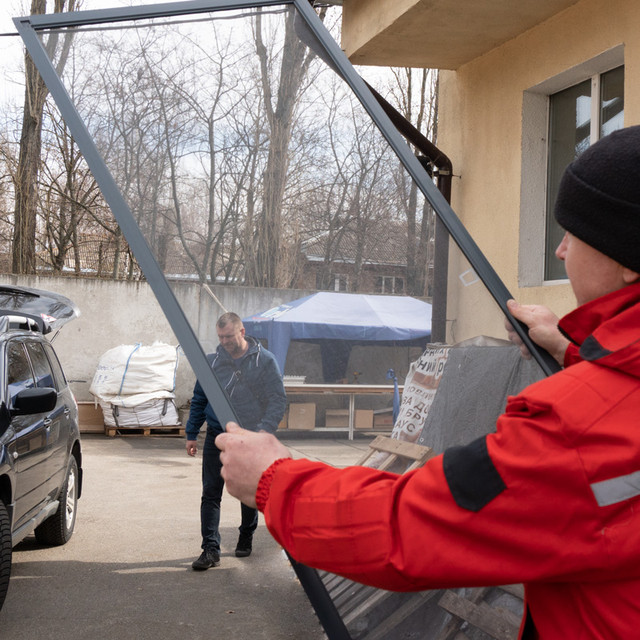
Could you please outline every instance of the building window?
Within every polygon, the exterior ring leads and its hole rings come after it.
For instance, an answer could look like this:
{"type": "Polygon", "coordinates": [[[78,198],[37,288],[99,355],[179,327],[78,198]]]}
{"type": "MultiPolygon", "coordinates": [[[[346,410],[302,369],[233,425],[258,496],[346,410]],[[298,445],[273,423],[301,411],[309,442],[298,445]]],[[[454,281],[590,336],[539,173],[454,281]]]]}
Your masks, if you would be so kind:
{"type": "Polygon", "coordinates": [[[555,250],[563,234],[553,219],[553,207],[560,178],[566,166],[591,144],[603,136],[623,126],[624,45],[618,45],[524,91],[522,110],[521,180],[518,271],[518,286],[525,287],[566,282],[563,264],[555,258],[555,250]]]}
{"type": "Polygon", "coordinates": [[[393,276],[380,276],[376,278],[376,293],[389,294],[404,294],[404,278],[393,276]]]}
{"type": "Polygon", "coordinates": [[[332,274],[332,278],[333,284],[332,290],[338,292],[344,292],[348,290],[348,279],[346,275],[338,274],[332,274]]]}
{"type": "Polygon", "coordinates": [[[589,79],[550,96],[549,101],[549,141],[547,170],[546,235],[545,260],[545,280],[555,280],[567,278],[563,262],[555,258],[555,250],[562,238],[564,232],[553,217],[553,207],[557,194],[560,181],[565,168],[586,149],[601,137],[623,127],[624,99],[624,67],[620,66],[605,73],[598,74],[589,79]]]}
{"type": "Polygon", "coordinates": [[[322,271],[318,270],[316,273],[316,289],[321,290],[326,290],[339,292],[348,290],[348,278],[346,275],[333,273],[330,274],[328,280],[324,279],[322,271]]]}

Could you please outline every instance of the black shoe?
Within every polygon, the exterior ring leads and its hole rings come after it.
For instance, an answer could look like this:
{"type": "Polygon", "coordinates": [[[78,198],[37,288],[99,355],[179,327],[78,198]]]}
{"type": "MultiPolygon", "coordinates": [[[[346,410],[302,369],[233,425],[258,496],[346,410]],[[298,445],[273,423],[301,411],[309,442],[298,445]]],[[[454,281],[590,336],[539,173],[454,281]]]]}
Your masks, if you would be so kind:
{"type": "Polygon", "coordinates": [[[220,564],[220,557],[218,552],[212,549],[205,549],[199,557],[192,564],[192,569],[200,571],[215,567],[220,564]]]}
{"type": "Polygon", "coordinates": [[[235,552],[235,557],[247,557],[251,554],[252,550],[252,535],[246,535],[241,533],[239,537],[235,552]]]}

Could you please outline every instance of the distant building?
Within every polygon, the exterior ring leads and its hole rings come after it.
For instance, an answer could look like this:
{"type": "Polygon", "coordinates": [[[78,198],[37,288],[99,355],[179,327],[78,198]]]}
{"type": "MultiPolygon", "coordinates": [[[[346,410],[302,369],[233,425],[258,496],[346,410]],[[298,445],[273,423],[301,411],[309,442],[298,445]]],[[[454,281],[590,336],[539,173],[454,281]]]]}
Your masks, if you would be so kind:
{"type": "MultiPolygon", "coordinates": [[[[354,231],[342,230],[340,234],[333,238],[327,233],[320,234],[302,243],[301,249],[304,259],[301,276],[297,284],[298,288],[349,292],[402,295],[407,294],[407,238],[406,225],[401,223],[391,224],[386,223],[384,229],[368,233],[365,238],[359,238],[354,231]]],[[[429,271],[430,275],[433,268],[431,260],[429,271]]]]}

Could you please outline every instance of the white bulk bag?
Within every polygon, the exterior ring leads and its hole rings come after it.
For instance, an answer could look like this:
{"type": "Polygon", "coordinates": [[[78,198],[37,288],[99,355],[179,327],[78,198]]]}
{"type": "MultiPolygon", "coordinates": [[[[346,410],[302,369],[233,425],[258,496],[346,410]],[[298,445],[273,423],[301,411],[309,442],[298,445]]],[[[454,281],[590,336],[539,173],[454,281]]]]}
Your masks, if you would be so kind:
{"type": "Polygon", "coordinates": [[[178,348],[164,343],[157,342],[147,347],[139,343],[134,345],[121,345],[106,352],[100,359],[89,391],[101,401],[119,406],[133,407],[155,398],[174,398],[176,369],[178,364],[178,348]]]}
{"type": "Polygon", "coordinates": [[[146,401],[134,407],[119,406],[104,402],[100,402],[104,417],[104,422],[107,427],[124,428],[134,428],[176,426],[180,424],[177,410],[173,399],[163,398],[146,401]]]}

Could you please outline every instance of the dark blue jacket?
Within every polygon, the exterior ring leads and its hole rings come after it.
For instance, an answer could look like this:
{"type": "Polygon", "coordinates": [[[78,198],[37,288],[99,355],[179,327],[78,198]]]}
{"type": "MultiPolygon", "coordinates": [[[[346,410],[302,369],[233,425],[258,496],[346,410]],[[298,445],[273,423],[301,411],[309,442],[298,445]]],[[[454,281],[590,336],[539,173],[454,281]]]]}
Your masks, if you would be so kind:
{"type": "MultiPolygon", "coordinates": [[[[245,336],[249,346],[247,353],[238,360],[234,360],[220,344],[215,353],[207,356],[221,385],[228,395],[242,427],[249,430],[275,432],[284,414],[286,407],[286,397],[281,374],[273,354],[267,350],[253,337],[245,336]]],[[[185,432],[188,440],[196,440],[199,432],[205,420],[210,428],[220,433],[224,430],[206,397],[200,383],[196,382],[185,432]]]]}

